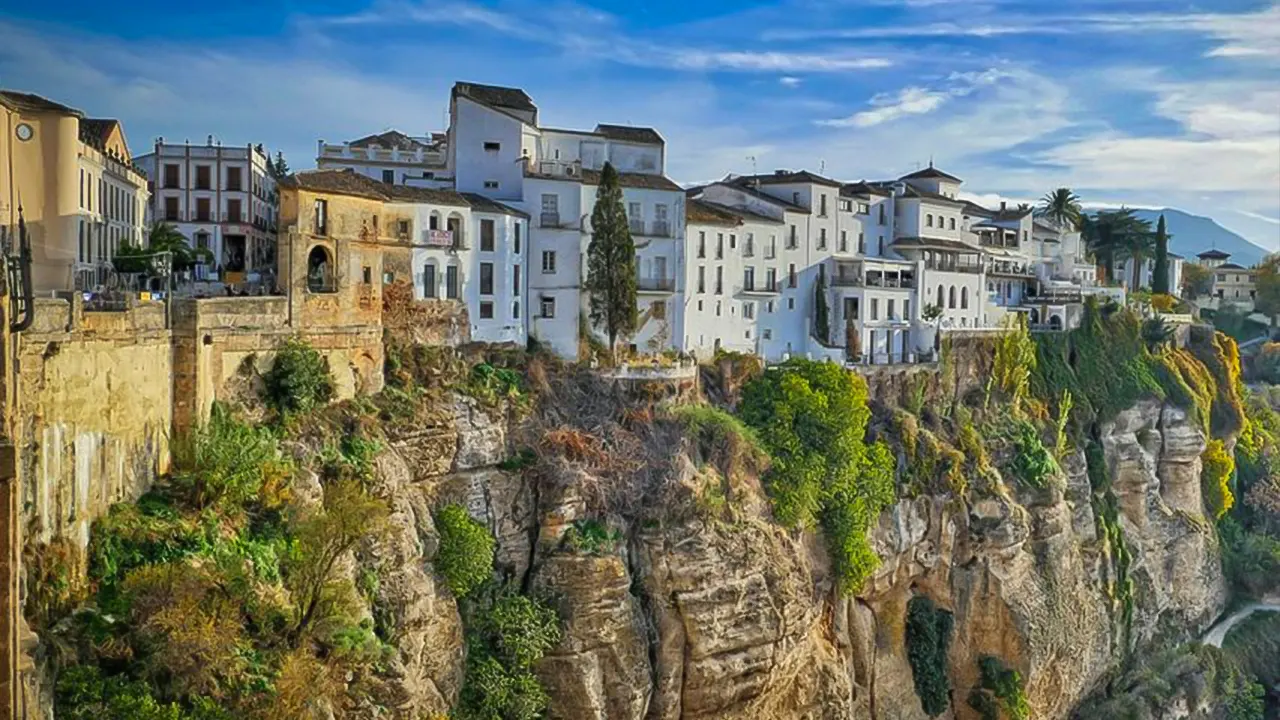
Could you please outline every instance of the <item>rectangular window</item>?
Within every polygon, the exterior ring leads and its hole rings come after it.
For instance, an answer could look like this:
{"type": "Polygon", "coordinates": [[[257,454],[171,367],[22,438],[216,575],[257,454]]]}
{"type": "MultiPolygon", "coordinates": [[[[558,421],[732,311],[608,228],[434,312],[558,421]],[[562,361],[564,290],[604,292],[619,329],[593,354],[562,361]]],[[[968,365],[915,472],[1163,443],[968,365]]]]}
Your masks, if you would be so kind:
{"type": "Polygon", "coordinates": [[[798,284],[796,265],[794,263],[790,264],[788,273],[789,277],[788,283],[790,288],[796,288],[798,284]]]}
{"type": "Polygon", "coordinates": [[[460,298],[459,275],[457,266],[450,265],[446,269],[446,298],[455,300],[460,298]]]}
{"type": "Polygon", "coordinates": [[[878,221],[880,225],[886,225],[886,215],[884,205],[880,204],[878,207],[878,221]]]}
{"type": "Polygon", "coordinates": [[[723,294],[723,266],[716,266],[716,281],[715,294],[723,294]]]}
{"type": "Polygon", "coordinates": [[[166,164],[164,167],[164,176],[163,187],[169,189],[175,189],[179,187],[179,165],[175,164],[166,164]]]}
{"type": "Polygon", "coordinates": [[[717,233],[717,243],[715,259],[719,260],[724,258],[724,233],[717,233]]]}
{"type": "Polygon", "coordinates": [[[776,268],[768,268],[766,272],[766,283],[765,290],[772,292],[777,289],[776,268]]]}
{"type": "Polygon", "coordinates": [[[865,240],[864,233],[860,231],[858,237],[858,252],[861,254],[865,254],[865,240]]]}
{"type": "Polygon", "coordinates": [[[827,228],[820,228],[820,234],[818,242],[818,250],[825,250],[827,246],[827,228]]]}
{"type": "Polygon", "coordinates": [[[179,221],[179,197],[164,197],[164,219],[167,221],[179,221]]]}
{"type": "Polygon", "coordinates": [[[521,293],[521,266],[516,264],[513,268],[513,297],[519,297],[521,293]]]}
{"type": "Polygon", "coordinates": [[[879,319],[878,316],[878,299],[872,298],[870,301],[870,320],[874,321],[879,319]]]}
{"type": "Polygon", "coordinates": [[[894,299],[889,299],[887,302],[887,319],[891,320],[895,319],[895,304],[896,304],[894,299]]]}
{"type": "Polygon", "coordinates": [[[239,167],[230,167],[227,169],[226,188],[229,191],[242,191],[242,169],[239,167]]]}
{"type": "Polygon", "coordinates": [[[555,299],[552,297],[544,296],[540,298],[540,313],[542,318],[555,318],[555,299]]]}
{"type": "Polygon", "coordinates": [[[210,198],[197,198],[196,203],[196,220],[202,222],[209,222],[211,219],[210,204],[210,198]]]}
{"type": "Polygon", "coordinates": [[[754,290],[754,267],[746,267],[744,270],[744,284],[743,289],[749,291],[754,290]]]}
{"type": "Polygon", "coordinates": [[[847,230],[841,230],[840,239],[840,246],[839,248],[840,252],[848,252],[847,230]]]}
{"type": "Polygon", "coordinates": [[[554,194],[541,194],[541,208],[540,225],[543,227],[559,227],[558,201],[558,195],[554,194]]]}
{"type": "Polygon", "coordinates": [[[513,236],[514,246],[513,251],[515,255],[521,255],[522,228],[522,224],[516,221],[513,226],[514,235],[513,236]]]}
{"type": "Polygon", "coordinates": [[[744,302],[743,305],[743,317],[746,319],[754,319],[755,315],[755,308],[754,303],[750,302],[744,302]]]}
{"type": "Polygon", "coordinates": [[[627,208],[627,216],[629,229],[633,235],[641,235],[645,234],[644,222],[641,203],[637,202],[629,202],[627,208]]]}
{"type": "Polygon", "coordinates": [[[391,271],[384,271],[382,276],[382,280],[384,285],[389,285],[395,283],[395,273],[391,271]]]}
{"type": "Polygon", "coordinates": [[[207,190],[211,189],[211,167],[207,165],[197,165],[196,170],[196,189],[201,190],[207,190]]]}
{"type": "Polygon", "coordinates": [[[543,251],[541,259],[542,271],[543,274],[554,274],[556,271],[556,256],[555,251],[543,251]]]}
{"type": "Polygon", "coordinates": [[[483,301],[479,303],[479,311],[481,319],[492,319],[494,315],[494,303],[491,301],[483,301]]]}
{"type": "Polygon", "coordinates": [[[423,296],[427,299],[434,299],[437,297],[436,276],[436,266],[431,264],[426,264],[423,270],[423,296]]]}
{"type": "Polygon", "coordinates": [[[668,216],[668,206],[664,204],[655,204],[655,218],[653,232],[654,235],[662,237],[671,237],[671,231],[668,216]]]}
{"type": "Polygon", "coordinates": [[[827,195],[823,193],[820,197],[820,217],[827,217],[827,195]]]}
{"type": "Polygon", "coordinates": [[[365,284],[372,284],[372,270],[370,266],[362,266],[362,282],[365,284]]]}
{"type": "Polygon", "coordinates": [[[650,306],[650,317],[657,320],[666,320],[666,305],[665,301],[653,301],[650,306]]]}
{"type": "Polygon", "coordinates": [[[869,205],[866,203],[859,202],[858,207],[858,213],[864,215],[869,214],[869,205]]]}
{"type": "Polygon", "coordinates": [[[910,313],[910,299],[904,299],[903,304],[903,319],[909,321],[912,319],[910,313]]]}
{"type": "Polygon", "coordinates": [[[483,184],[484,188],[489,189],[499,189],[500,185],[499,181],[493,180],[486,180],[483,184]]]}
{"type": "Polygon", "coordinates": [[[706,256],[706,235],[705,231],[699,231],[697,254],[698,259],[704,259],[706,256]]]}
{"type": "Polygon", "coordinates": [[[480,250],[486,252],[493,252],[495,243],[495,222],[491,219],[482,219],[480,222],[480,250]]]}
{"type": "Polygon", "coordinates": [[[411,225],[409,220],[399,220],[397,223],[397,236],[402,239],[408,239],[411,235],[411,225]]]}
{"type": "Polygon", "coordinates": [[[765,340],[771,340],[772,336],[771,329],[764,329],[762,332],[762,338],[765,340]]]}
{"type": "Polygon", "coordinates": [[[227,221],[232,222],[243,222],[241,200],[237,199],[228,199],[227,208],[227,221]]]}
{"type": "Polygon", "coordinates": [[[514,301],[512,307],[512,315],[513,319],[520,319],[520,301],[514,301]]]}
{"type": "Polygon", "coordinates": [[[494,291],[494,267],[493,263],[483,262],[480,265],[480,295],[492,295],[494,291]]]}
{"type": "Polygon", "coordinates": [[[491,141],[483,143],[483,150],[490,152],[496,152],[500,151],[501,145],[499,142],[494,142],[491,141]]]}
{"type": "Polygon", "coordinates": [[[798,247],[798,236],[796,227],[794,224],[790,226],[790,231],[787,245],[788,249],[794,249],[798,247]]]}
{"type": "Polygon", "coordinates": [[[314,212],[314,220],[315,224],[314,229],[314,234],[318,236],[327,236],[327,200],[319,199],[315,201],[314,212]]]}
{"type": "Polygon", "coordinates": [[[745,237],[744,257],[754,257],[754,238],[752,233],[747,233],[745,237]]]}
{"type": "Polygon", "coordinates": [[[705,293],[705,273],[706,269],[705,266],[698,266],[697,293],[705,293]]]}

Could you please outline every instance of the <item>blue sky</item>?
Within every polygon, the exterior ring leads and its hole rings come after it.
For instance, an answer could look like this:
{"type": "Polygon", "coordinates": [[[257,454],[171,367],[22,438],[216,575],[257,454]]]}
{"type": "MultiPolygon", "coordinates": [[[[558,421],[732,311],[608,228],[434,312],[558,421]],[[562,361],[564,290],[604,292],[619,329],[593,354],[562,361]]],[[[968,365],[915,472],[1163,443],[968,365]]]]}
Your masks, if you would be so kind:
{"type": "Polygon", "coordinates": [[[0,10],[0,86],[41,93],[95,115],[121,118],[135,152],[144,152],[155,137],[201,142],[210,132],[228,144],[259,142],[285,153],[294,169],[313,166],[317,138],[336,142],[393,127],[414,135],[443,128],[449,87],[456,79],[521,86],[534,97],[546,125],[589,127],[600,121],[655,125],[668,140],[669,175],[681,182],[701,181],[733,172],[803,167],[846,179],[894,177],[930,161],[965,179],[967,190],[990,199],[1033,200],[1054,186],[1073,186],[1090,204],[1170,206],[1209,216],[1266,248],[1280,248],[1280,2],[1269,0],[1059,0],[774,0],[770,2],[573,0],[375,0],[370,2],[268,0],[189,4],[155,0],[120,4],[61,0],[0,10]]]}

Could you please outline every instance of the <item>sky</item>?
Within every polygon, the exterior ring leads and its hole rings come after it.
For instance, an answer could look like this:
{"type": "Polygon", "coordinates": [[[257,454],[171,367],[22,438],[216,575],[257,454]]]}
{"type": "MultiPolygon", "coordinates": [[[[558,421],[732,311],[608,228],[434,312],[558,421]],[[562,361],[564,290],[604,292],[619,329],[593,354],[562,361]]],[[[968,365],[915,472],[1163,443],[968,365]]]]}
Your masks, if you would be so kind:
{"type": "Polygon", "coordinates": [[[965,190],[984,200],[1033,201],[1055,187],[1070,186],[1091,206],[1174,207],[1210,217],[1267,249],[1280,249],[1280,0],[1057,0],[774,0],[763,2],[716,0],[221,0],[215,4],[147,0],[119,3],[58,0],[0,6],[0,87],[36,92],[99,117],[120,118],[135,154],[147,151],[156,137],[201,142],[211,133],[225,144],[262,143],[297,169],[314,167],[317,140],[343,141],[391,128],[415,135],[445,128],[449,88],[459,80],[523,87],[535,99],[544,126],[589,128],[602,121],[653,126],[667,139],[668,175],[687,184],[735,173],[804,168],[845,180],[894,178],[930,163],[962,178],[965,190]]]}

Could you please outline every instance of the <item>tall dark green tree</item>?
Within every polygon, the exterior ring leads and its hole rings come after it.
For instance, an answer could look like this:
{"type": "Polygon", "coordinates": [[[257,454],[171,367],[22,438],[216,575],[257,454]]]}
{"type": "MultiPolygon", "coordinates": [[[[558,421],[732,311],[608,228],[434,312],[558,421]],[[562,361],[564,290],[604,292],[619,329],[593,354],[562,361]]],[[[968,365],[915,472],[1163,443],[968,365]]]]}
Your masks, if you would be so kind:
{"type": "Polygon", "coordinates": [[[1170,293],[1169,276],[1168,240],[1165,217],[1161,214],[1158,221],[1155,238],[1155,251],[1152,284],[1152,292],[1158,294],[1166,294],[1170,293]]]}
{"type": "Polygon", "coordinates": [[[588,272],[585,285],[590,301],[590,319],[593,326],[603,327],[608,337],[610,352],[614,353],[617,339],[635,332],[637,321],[637,282],[635,248],[630,232],[617,171],[610,163],[605,163],[596,196],[596,203],[591,217],[592,236],[587,253],[588,272]]]}
{"type": "Polygon", "coordinates": [[[280,180],[289,175],[289,167],[283,156],[282,152],[278,151],[273,163],[269,158],[267,164],[268,170],[275,180],[280,180]]]}
{"type": "Polygon", "coordinates": [[[827,298],[825,277],[820,273],[815,288],[815,302],[814,335],[824,344],[830,343],[830,332],[829,309],[827,298]]]}

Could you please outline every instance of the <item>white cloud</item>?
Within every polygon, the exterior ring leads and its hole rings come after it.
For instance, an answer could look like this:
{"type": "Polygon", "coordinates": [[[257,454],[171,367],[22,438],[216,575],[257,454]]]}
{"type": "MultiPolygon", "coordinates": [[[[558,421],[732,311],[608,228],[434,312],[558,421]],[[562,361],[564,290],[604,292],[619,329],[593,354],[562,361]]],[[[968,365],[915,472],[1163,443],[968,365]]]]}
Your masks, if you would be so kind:
{"type": "Polygon", "coordinates": [[[980,88],[991,85],[1012,75],[1007,71],[994,68],[979,72],[953,73],[947,78],[949,86],[939,89],[930,89],[918,86],[910,86],[893,93],[882,93],[874,96],[869,102],[873,109],[856,113],[844,118],[821,120],[815,121],[819,125],[830,127],[853,127],[864,128],[894,121],[906,116],[933,113],[953,99],[967,96],[980,88]]]}
{"type": "Polygon", "coordinates": [[[690,70],[792,71],[819,72],[837,72],[849,70],[880,69],[890,67],[893,63],[886,58],[868,57],[846,54],[833,54],[829,55],[798,53],[702,50],[691,48],[679,49],[669,52],[654,48],[647,55],[658,65],[690,70]]]}
{"type": "Polygon", "coordinates": [[[790,76],[784,76],[779,79],[779,83],[785,87],[792,88],[799,87],[802,83],[801,78],[790,76]]]}
{"type": "Polygon", "coordinates": [[[1280,226],[1280,218],[1267,216],[1249,211],[1241,210],[1234,211],[1247,217],[1248,217],[1274,225],[1280,226]]]}

